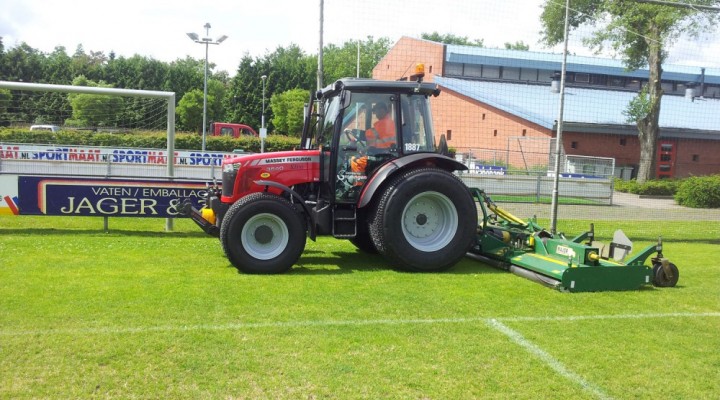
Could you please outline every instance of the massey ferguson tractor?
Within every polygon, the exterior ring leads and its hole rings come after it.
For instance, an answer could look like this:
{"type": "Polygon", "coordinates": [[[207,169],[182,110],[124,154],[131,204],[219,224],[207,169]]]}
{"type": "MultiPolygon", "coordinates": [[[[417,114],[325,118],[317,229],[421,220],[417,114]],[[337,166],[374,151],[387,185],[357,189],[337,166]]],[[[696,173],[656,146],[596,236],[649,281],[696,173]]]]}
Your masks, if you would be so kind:
{"type": "MultiPolygon", "coordinates": [[[[653,282],[658,286],[674,286],[678,276],[677,268],[662,257],[660,243],[645,250],[627,264],[614,259],[594,241],[591,231],[572,240],[554,236],[532,222],[525,222],[500,209],[480,189],[469,189],[454,173],[468,168],[447,155],[445,138],[436,146],[428,98],[440,94],[437,85],[423,82],[421,71],[409,81],[380,81],[368,79],[341,79],[313,94],[306,113],[300,146],[297,150],[244,155],[224,160],[222,168],[222,185],[209,188],[204,207],[198,210],[187,200],[183,210],[208,234],[219,237],[226,256],[235,267],[244,273],[273,274],[287,272],[304,252],[306,239],[326,235],[348,240],[362,251],[380,253],[399,269],[421,272],[447,270],[468,254],[485,262],[559,289],[573,291],[628,290],[653,282]],[[642,264],[653,251],[658,253],[651,268],[642,264]],[[380,124],[386,131],[380,141],[380,124]],[[385,108],[385,116],[377,111],[385,108]]],[[[610,249],[627,248],[627,244],[612,243],[610,249]]]]}

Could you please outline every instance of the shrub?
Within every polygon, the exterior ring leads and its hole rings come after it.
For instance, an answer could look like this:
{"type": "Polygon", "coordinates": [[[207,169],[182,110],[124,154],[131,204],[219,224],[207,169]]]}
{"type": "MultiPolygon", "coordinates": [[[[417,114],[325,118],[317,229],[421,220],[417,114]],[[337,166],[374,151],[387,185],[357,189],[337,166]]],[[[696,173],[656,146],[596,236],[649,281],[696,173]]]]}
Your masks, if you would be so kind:
{"type": "Polygon", "coordinates": [[[629,193],[636,193],[638,185],[637,181],[635,179],[629,180],[623,180],[619,178],[614,178],[614,189],[620,192],[629,193]]]}
{"type": "Polygon", "coordinates": [[[635,179],[626,181],[615,177],[614,184],[615,190],[622,192],[631,193],[641,195],[664,196],[671,196],[675,194],[679,185],[682,181],[670,179],[654,180],[649,180],[642,184],[637,183],[635,179]]]}
{"type": "MultiPolygon", "coordinates": [[[[37,131],[31,131],[24,129],[9,128],[0,130],[0,142],[32,144],[45,144],[91,146],[163,149],[167,148],[167,137],[165,132],[135,132],[117,133],[65,130],[59,132],[37,131]]],[[[260,138],[244,137],[236,139],[225,136],[221,137],[207,136],[206,141],[206,147],[207,151],[230,152],[239,149],[249,152],[260,152],[260,138]]],[[[291,150],[299,145],[299,139],[295,137],[289,137],[281,135],[269,135],[265,141],[265,152],[291,150]]],[[[202,148],[202,140],[201,135],[190,133],[176,133],[175,140],[175,148],[179,150],[198,150],[202,148]]]]}
{"type": "Polygon", "coordinates": [[[720,175],[712,175],[714,176],[692,177],[684,180],[675,195],[675,199],[678,204],[689,207],[698,208],[720,208],[720,175]]]}

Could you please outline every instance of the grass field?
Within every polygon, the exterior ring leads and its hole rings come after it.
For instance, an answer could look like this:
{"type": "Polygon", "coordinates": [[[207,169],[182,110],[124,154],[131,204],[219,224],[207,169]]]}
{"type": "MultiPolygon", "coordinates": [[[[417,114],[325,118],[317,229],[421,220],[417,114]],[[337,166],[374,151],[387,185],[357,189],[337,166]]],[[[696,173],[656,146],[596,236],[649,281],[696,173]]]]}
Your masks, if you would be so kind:
{"type": "MultiPolygon", "coordinates": [[[[101,218],[0,217],[0,398],[146,398],[333,399],[605,398],[688,399],[719,398],[720,377],[720,222],[670,222],[662,225],[666,256],[678,265],[681,275],[678,287],[624,292],[566,294],[467,259],[445,274],[413,274],[397,272],[382,257],[358,253],[349,242],[325,238],[308,243],[305,254],[289,274],[274,276],[240,275],[223,256],[218,240],[200,234],[188,220],[177,221],[175,233],[163,233],[163,220],[110,219],[110,233],[103,233],[101,218]]],[[[640,246],[656,239],[640,225],[603,222],[603,226],[621,227],[640,246]]],[[[565,222],[568,233],[587,227],[586,221],[565,222]]],[[[612,230],[598,229],[599,235],[612,235],[612,230]]]]}

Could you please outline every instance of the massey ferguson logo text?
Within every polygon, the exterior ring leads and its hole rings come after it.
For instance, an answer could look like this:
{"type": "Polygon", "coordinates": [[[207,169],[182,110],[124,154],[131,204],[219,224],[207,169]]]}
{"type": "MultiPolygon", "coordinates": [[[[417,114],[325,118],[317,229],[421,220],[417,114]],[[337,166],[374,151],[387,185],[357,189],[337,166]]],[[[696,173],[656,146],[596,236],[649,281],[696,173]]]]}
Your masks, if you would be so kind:
{"type": "Polygon", "coordinates": [[[308,157],[296,157],[274,158],[262,160],[264,164],[270,164],[287,163],[310,162],[312,161],[312,157],[306,156],[308,157]]]}

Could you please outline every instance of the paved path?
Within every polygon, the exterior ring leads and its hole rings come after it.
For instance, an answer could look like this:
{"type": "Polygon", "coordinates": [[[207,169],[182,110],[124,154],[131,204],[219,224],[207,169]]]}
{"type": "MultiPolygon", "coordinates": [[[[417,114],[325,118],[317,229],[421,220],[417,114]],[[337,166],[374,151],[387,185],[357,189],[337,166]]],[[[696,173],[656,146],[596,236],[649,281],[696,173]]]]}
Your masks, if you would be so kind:
{"type": "MultiPolygon", "coordinates": [[[[558,205],[558,219],[616,220],[639,220],[665,221],[675,220],[720,221],[720,209],[696,209],[676,205],[673,199],[641,198],[637,195],[615,192],[613,196],[613,205],[603,206],[571,205],[558,205]]],[[[550,218],[551,208],[550,204],[506,203],[500,203],[500,206],[520,218],[527,218],[535,215],[539,218],[550,218]]]]}

